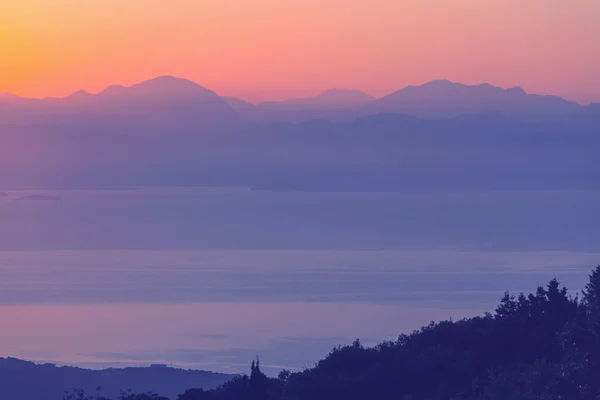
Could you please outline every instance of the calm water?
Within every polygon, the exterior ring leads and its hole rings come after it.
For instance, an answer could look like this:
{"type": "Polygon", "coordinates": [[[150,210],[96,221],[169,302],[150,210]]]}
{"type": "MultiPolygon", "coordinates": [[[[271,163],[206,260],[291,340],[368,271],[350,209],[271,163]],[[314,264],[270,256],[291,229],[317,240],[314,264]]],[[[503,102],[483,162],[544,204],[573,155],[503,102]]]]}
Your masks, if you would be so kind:
{"type": "Polygon", "coordinates": [[[0,355],[86,366],[137,365],[159,362],[224,371],[245,371],[248,361],[257,354],[274,369],[308,367],[336,345],[349,343],[358,336],[367,343],[393,338],[434,320],[466,317],[492,310],[505,289],[528,291],[556,276],[573,291],[581,289],[590,270],[600,262],[600,226],[600,192],[516,192],[460,194],[326,193],[273,193],[236,189],[152,188],[136,190],[7,191],[0,199],[0,276],[0,355]]]}

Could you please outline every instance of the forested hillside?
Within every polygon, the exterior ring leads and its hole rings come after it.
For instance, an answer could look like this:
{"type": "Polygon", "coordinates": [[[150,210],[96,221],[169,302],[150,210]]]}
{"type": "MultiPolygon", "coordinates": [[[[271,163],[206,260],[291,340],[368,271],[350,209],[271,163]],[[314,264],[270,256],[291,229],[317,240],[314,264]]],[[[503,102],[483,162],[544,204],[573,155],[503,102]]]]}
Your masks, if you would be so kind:
{"type": "MultiPolygon", "coordinates": [[[[259,361],[252,363],[250,376],[240,376],[213,390],[191,389],[176,398],[180,400],[334,400],[393,399],[416,400],[556,400],[560,399],[589,400],[600,398],[600,265],[592,273],[582,294],[571,294],[554,279],[531,294],[517,294],[505,293],[495,311],[476,318],[432,323],[410,334],[401,334],[396,341],[384,342],[374,347],[364,347],[358,339],[351,345],[335,348],[313,367],[296,373],[282,371],[277,378],[268,378],[260,370],[259,361]]],[[[125,395],[126,400],[162,399],[152,395],[125,395]]]]}

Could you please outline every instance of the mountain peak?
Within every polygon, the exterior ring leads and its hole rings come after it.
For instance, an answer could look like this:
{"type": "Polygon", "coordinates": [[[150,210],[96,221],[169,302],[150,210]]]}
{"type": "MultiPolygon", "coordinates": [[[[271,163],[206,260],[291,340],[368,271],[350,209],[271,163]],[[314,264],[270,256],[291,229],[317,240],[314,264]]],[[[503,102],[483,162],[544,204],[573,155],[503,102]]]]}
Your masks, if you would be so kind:
{"type": "Polygon", "coordinates": [[[501,112],[508,116],[526,120],[542,120],[577,109],[578,105],[557,97],[529,95],[520,87],[506,89],[486,83],[475,85],[467,85],[446,80],[435,80],[419,86],[408,86],[371,103],[365,108],[364,113],[385,112],[397,112],[427,118],[444,118],[462,115],[475,114],[490,112],[501,112]]]}
{"type": "Polygon", "coordinates": [[[90,93],[84,90],[79,90],[65,97],[65,99],[79,99],[86,98],[93,95],[90,94],[90,93]]]}
{"type": "Polygon", "coordinates": [[[523,88],[519,87],[508,88],[507,91],[508,93],[519,94],[527,94],[523,88]]]}
{"type": "Polygon", "coordinates": [[[349,108],[361,106],[373,100],[373,97],[359,90],[332,88],[334,89],[329,89],[311,98],[299,100],[312,107],[337,108],[349,108]]]}
{"type": "Polygon", "coordinates": [[[460,83],[456,83],[446,79],[437,79],[424,83],[426,84],[421,85],[422,87],[433,86],[444,86],[448,87],[453,86],[466,86],[460,83]]]}
{"type": "Polygon", "coordinates": [[[192,81],[185,79],[167,75],[144,81],[128,87],[120,85],[112,85],[103,90],[100,94],[107,95],[188,95],[209,94],[216,95],[215,93],[199,85],[192,81]]]}
{"type": "Polygon", "coordinates": [[[408,86],[414,90],[432,89],[435,90],[444,90],[469,92],[473,94],[479,93],[500,94],[504,92],[517,95],[527,94],[522,87],[514,87],[506,89],[501,88],[488,83],[483,83],[474,85],[470,85],[454,82],[444,79],[440,79],[436,80],[433,80],[422,85],[418,86],[408,86]]]}
{"type": "Polygon", "coordinates": [[[209,90],[204,88],[192,81],[186,79],[174,77],[175,76],[163,76],[148,80],[132,86],[131,89],[149,91],[163,93],[196,93],[200,91],[204,91],[208,92],[209,90]]]}
{"type": "Polygon", "coordinates": [[[107,87],[100,93],[102,94],[113,95],[120,94],[127,90],[127,87],[126,87],[122,85],[112,85],[107,87]]]}

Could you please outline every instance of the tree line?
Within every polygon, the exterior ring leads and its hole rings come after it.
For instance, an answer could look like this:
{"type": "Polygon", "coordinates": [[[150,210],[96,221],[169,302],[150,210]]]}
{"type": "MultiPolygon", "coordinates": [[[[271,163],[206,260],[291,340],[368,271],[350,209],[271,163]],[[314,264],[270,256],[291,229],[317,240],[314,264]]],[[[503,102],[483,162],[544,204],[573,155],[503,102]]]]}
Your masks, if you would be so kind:
{"type": "MultiPolygon", "coordinates": [[[[298,372],[281,371],[277,378],[267,377],[260,369],[259,360],[252,362],[249,375],[241,375],[213,390],[189,389],[175,400],[398,400],[600,400],[600,265],[590,275],[584,290],[573,296],[555,278],[529,295],[506,292],[495,310],[478,317],[432,323],[409,334],[402,334],[396,340],[383,342],[373,347],[363,346],[359,340],[347,346],[338,346],[312,367],[298,372]]],[[[123,393],[121,400],[169,400],[158,395],[123,393]]],[[[64,400],[109,400],[98,396],[86,397],[83,393],[74,392],[64,400]]]]}

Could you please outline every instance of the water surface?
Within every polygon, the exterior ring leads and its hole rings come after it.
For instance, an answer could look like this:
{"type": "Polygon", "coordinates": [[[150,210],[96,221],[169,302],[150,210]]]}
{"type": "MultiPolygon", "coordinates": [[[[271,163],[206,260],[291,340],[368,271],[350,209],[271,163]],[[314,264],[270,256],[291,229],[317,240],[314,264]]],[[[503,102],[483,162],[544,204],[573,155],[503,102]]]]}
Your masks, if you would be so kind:
{"type": "Polygon", "coordinates": [[[4,327],[0,333],[0,355],[96,367],[114,365],[145,365],[156,362],[221,371],[246,371],[249,360],[258,354],[273,373],[280,367],[299,368],[311,365],[336,345],[349,343],[359,336],[366,344],[394,338],[434,320],[472,316],[492,311],[505,289],[527,292],[555,277],[574,291],[582,289],[589,271],[600,262],[600,225],[592,223],[600,218],[600,192],[398,193],[280,193],[218,188],[146,188],[133,190],[9,190],[0,199],[0,312],[4,327]]]}

